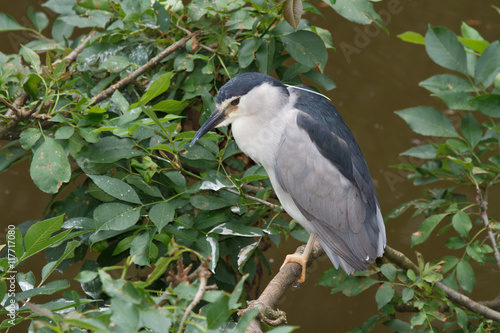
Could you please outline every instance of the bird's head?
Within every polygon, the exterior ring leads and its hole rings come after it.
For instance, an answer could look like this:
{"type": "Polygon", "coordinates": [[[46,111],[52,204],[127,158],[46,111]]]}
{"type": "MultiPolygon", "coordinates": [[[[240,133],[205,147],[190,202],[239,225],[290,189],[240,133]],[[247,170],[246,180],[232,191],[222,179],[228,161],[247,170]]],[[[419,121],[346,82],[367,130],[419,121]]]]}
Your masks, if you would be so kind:
{"type": "Polygon", "coordinates": [[[239,75],[230,80],[220,88],[216,101],[216,109],[198,131],[189,145],[192,146],[202,137],[212,129],[216,127],[229,125],[236,119],[240,117],[251,115],[257,112],[261,112],[277,103],[283,103],[283,99],[287,99],[289,95],[287,88],[283,83],[267,75],[253,72],[247,72],[239,75]]]}

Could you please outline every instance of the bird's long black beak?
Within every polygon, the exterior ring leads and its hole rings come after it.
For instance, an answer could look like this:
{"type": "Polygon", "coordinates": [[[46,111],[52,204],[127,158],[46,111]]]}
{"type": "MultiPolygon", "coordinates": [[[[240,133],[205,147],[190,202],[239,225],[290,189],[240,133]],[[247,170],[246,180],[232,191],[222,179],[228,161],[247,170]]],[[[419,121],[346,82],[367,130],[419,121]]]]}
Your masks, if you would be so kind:
{"type": "Polygon", "coordinates": [[[220,110],[216,109],[207,120],[200,128],[195,135],[189,145],[191,147],[201,138],[207,133],[214,128],[223,121],[225,120],[226,116],[226,114],[224,110],[220,110]]]}

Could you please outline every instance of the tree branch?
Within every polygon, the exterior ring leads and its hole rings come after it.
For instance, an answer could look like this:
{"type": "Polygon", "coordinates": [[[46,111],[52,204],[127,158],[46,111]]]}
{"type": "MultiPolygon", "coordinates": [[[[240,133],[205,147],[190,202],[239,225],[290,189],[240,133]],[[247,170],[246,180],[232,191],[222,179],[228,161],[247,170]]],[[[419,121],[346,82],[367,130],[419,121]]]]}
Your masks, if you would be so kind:
{"type": "MultiPolygon", "coordinates": [[[[458,305],[465,307],[478,314],[487,318],[500,322],[500,313],[485,306],[456,291],[440,282],[436,282],[434,286],[442,290],[448,297],[451,301],[458,305]]],[[[418,267],[408,258],[402,253],[386,245],[384,256],[388,259],[402,268],[406,270],[411,269],[417,272],[419,271],[418,267]]]]}
{"type": "MultiPolygon", "coordinates": [[[[251,309],[255,308],[259,308],[259,315],[250,324],[246,330],[246,333],[262,333],[260,321],[264,321],[271,325],[277,325],[286,323],[286,314],[279,310],[273,310],[274,307],[289,287],[295,283],[300,276],[301,272],[301,266],[296,263],[288,263],[279,271],[269,283],[257,300],[247,302],[248,308],[239,311],[237,315],[241,316],[251,309]]],[[[486,304],[498,304],[499,300],[496,299],[492,301],[479,303],[437,281],[434,286],[442,290],[447,295],[449,300],[474,312],[487,318],[500,322],[500,313],[486,306],[486,304]]],[[[386,245],[384,256],[390,261],[405,270],[411,269],[416,272],[419,272],[419,268],[407,257],[402,253],[386,245]]],[[[308,267],[318,258],[325,253],[324,251],[316,240],[307,265],[308,267]]],[[[411,311],[409,304],[403,304],[400,308],[405,311],[411,311]]],[[[296,249],[296,253],[302,253],[306,245],[303,245],[296,249]]],[[[496,298],[500,298],[500,295],[496,298]]]]}
{"type": "Polygon", "coordinates": [[[137,79],[141,75],[159,63],[163,59],[170,54],[181,47],[183,47],[187,41],[197,34],[197,32],[193,33],[190,33],[186,36],[182,38],[168,47],[156,56],[150,60],[144,65],[139,68],[126,77],[115,84],[93,97],[91,105],[94,105],[107,98],[111,96],[115,91],[124,87],[137,79]]]}
{"type": "Polygon", "coordinates": [[[497,246],[497,242],[496,240],[497,236],[494,232],[490,227],[488,214],[487,209],[488,211],[488,199],[489,191],[494,184],[500,177],[500,173],[499,173],[489,182],[484,191],[484,196],[479,188],[477,188],[477,197],[476,199],[480,210],[479,214],[486,228],[494,253],[495,258],[498,266],[500,269],[500,252],[497,246]]]}
{"type": "MultiPolygon", "coordinates": [[[[247,308],[238,312],[238,315],[241,316],[248,311],[254,308],[259,308],[259,313],[258,318],[253,319],[246,331],[248,333],[262,332],[260,325],[259,319],[273,325],[286,323],[286,317],[283,311],[278,310],[274,311],[273,309],[278,301],[286,291],[289,288],[300,278],[302,267],[296,263],[288,263],[279,271],[269,283],[257,300],[247,302],[248,306],[247,308]]],[[[324,254],[324,251],[316,240],[307,264],[308,268],[317,258],[324,254]]],[[[306,245],[302,245],[294,252],[302,254],[306,245]]]]}
{"type": "Polygon", "coordinates": [[[200,284],[198,289],[193,299],[186,309],[179,325],[179,332],[184,332],[184,328],[185,322],[187,318],[195,306],[199,303],[203,296],[205,292],[207,286],[207,282],[208,278],[211,274],[207,264],[203,262],[199,267],[203,267],[198,273],[200,284]]]}
{"type": "MultiPolygon", "coordinates": [[[[12,105],[2,98],[1,102],[8,106],[9,110],[5,113],[5,118],[13,119],[7,123],[1,120],[0,121],[0,139],[5,139],[14,130],[18,123],[28,118],[34,114],[36,114],[39,104],[33,110],[27,110],[24,105],[29,95],[23,90],[19,96],[14,101],[12,105]]],[[[96,31],[92,31],[88,36],[84,38],[78,46],[71,52],[61,60],[57,60],[51,64],[54,67],[63,60],[66,60],[66,68],[75,60],[85,47],[88,42],[96,33],[96,31]]]]}

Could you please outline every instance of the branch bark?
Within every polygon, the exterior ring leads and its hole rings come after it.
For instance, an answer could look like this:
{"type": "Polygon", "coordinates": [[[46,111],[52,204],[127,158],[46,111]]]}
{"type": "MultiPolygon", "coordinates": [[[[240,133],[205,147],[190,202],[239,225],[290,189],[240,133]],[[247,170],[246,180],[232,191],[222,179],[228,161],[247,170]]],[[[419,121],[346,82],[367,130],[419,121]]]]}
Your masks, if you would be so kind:
{"type": "MultiPolygon", "coordinates": [[[[300,276],[301,272],[301,265],[294,263],[287,263],[276,275],[269,283],[257,300],[247,302],[248,307],[238,312],[239,316],[254,308],[259,308],[259,315],[250,324],[245,332],[248,333],[262,333],[260,321],[265,321],[269,324],[273,324],[277,325],[286,323],[286,314],[279,310],[273,310],[276,304],[286,291],[289,288],[295,283],[300,276]]],[[[486,306],[486,302],[479,303],[464,295],[448,287],[441,282],[437,282],[433,285],[442,290],[453,303],[464,307],[484,317],[500,322],[500,313],[486,306]]],[[[386,245],[384,256],[390,261],[405,270],[411,269],[418,273],[419,269],[418,266],[402,253],[386,245]]],[[[315,242],[311,255],[307,264],[308,267],[318,258],[325,253],[317,241],[315,242]]],[[[306,245],[302,245],[296,251],[296,253],[302,253],[306,245]]],[[[498,302],[496,298],[492,304],[497,305],[498,302]]]]}
{"type": "Polygon", "coordinates": [[[163,59],[167,56],[186,44],[187,41],[197,34],[197,32],[193,33],[190,33],[186,36],[182,38],[168,47],[156,56],[150,60],[144,65],[139,68],[126,77],[115,84],[93,97],[91,105],[94,105],[107,98],[111,96],[115,91],[124,87],[137,79],[141,75],[159,63],[163,59]]]}
{"type": "MultiPolygon", "coordinates": [[[[485,306],[456,291],[440,282],[436,282],[434,286],[442,290],[448,297],[451,301],[458,305],[465,307],[474,312],[487,318],[500,322],[500,313],[485,306]]],[[[392,262],[406,270],[411,269],[417,272],[419,271],[417,266],[408,258],[402,253],[386,245],[385,253],[384,256],[392,262]]]]}
{"type": "MultiPolygon", "coordinates": [[[[300,278],[302,267],[296,263],[288,263],[279,271],[269,283],[257,300],[249,301],[247,308],[238,312],[238,315],[242,316],[245,312],[255,308],[259,308],[259,314],[257,318],[253,319],[246,331],[246,333],[258,333],[262,332],[260,321],[265,321],[270,324],[281,324],[286,323],[286,317],[284,313],[278,310],[274,311],[273,309],[278,301],[286,291],[289,288],[300,278]]],[[[320,244],[316,241],[307,264],[307,268],[319,257],[324,254],[324,250],[321,248],[320,244]]],[[[306,245],[302,245],[294,252],[302,254],[306,245]]]]}

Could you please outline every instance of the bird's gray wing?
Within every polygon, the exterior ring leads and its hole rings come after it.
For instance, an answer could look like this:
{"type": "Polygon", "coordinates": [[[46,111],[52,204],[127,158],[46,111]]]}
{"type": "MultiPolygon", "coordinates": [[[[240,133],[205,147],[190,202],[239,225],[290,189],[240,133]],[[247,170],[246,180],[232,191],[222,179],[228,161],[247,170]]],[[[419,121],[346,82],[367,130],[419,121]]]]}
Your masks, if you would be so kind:
{"type": "MultiPolygon", "coordinates": [[[[358,158],[353,153],[349,143],[329,129],[327,125],[317,121],[308,114],[298,111],[297,122],[285,130],[277,157],[275,168],[276,179],[283,190],[289,194],[302,215],[308,219],[318,235],[319,241],[336,267],[340,264],[347,273],[352,273],[353,269],[363,270],[380,255],[385,244],[385,232],[376,197],[370,197],[374,191],[370,177],[368,183],[362,175],[369,170],[357,170],[361,168],[353,159],[358,158]],[[326,159],[320,145],[328,145],[330,155],[326,159]]],[[[362,165],[366,166],[362,155],[362,165]]]]}

